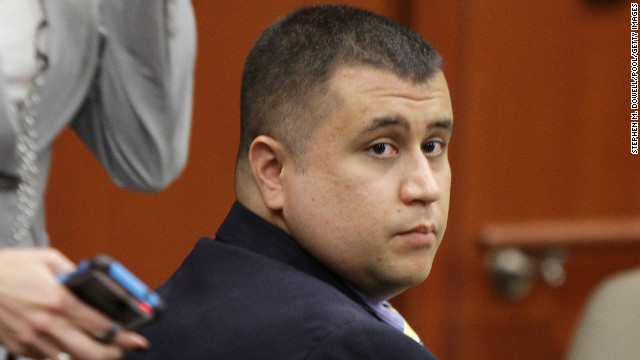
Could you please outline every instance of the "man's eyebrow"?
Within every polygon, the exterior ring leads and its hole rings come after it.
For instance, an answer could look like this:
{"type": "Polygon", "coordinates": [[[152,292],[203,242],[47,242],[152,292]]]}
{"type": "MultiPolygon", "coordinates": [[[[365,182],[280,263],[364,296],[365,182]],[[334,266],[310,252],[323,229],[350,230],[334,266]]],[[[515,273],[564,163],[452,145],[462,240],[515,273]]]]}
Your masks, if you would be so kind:
{"type": "Polygon", "coordinates": [[[431,122],[427,127],[430,129],[433,128],[438,128],[453,131],[453,121],[450,119],[444,118],[446,119],[442,119],[431,122]]]}
{"type": "Polygon", "coordinates": [[[363,133],[371,132],[377,130],[381,128],[399,126],[409,130],[410,126],[409,124],[404,118],[398,117],[383,117],[381,118],[376,118],[371,121],[368,126],[364,129],[363,133]]]}
{"type": "MultiPolygon", "coordinates": [[[[363,133],[367,133],[386,127],[391,127],[398,126],[402,127],[406,129],[410,129],[410,123],[403,118],[399,117],[383,117],[381,118],[377,118],[371,121],[368,126],[364,129],[363,133]]],[[[447,118],[443,118],[430,122],[427,126],[428,129],[432,129],[437,128],[446,130],[453,131],[453,121],[447,118]]]]}

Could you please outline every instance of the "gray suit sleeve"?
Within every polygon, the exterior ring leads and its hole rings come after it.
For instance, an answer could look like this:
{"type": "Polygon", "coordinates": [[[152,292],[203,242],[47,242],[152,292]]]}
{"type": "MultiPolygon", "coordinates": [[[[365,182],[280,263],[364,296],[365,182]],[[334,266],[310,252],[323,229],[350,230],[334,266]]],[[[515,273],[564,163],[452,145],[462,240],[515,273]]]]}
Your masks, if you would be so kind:
{"type": "Polygon", "coordinates": [[[196,39],[195,20],[190,0],[104,0],[100,2],[99,23],[102,40],[100,63],[89,96],[72,124],[73,128],[101,162],[115,183],[123,187],[139,191],[155,191],[165,188],[180,174],[186,162],[190,132],[196,39]]]}

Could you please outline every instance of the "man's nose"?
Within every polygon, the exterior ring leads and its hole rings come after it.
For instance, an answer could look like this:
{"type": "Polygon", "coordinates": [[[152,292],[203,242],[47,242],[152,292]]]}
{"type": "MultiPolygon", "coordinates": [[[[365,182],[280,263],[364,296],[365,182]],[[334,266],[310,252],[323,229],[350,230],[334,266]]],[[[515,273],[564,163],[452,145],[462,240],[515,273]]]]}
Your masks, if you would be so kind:
{"type": "Polygon", "coordinates": [[[425,204],[429,204],[440,199],[441,194],[441,190],[433,171],[432,166],[427,157],[420,150],[420,154],[412,154],[409,161],[405,164],[405,176],[401,188],[401,200],[408,205],[418,202],[425,204]]]}

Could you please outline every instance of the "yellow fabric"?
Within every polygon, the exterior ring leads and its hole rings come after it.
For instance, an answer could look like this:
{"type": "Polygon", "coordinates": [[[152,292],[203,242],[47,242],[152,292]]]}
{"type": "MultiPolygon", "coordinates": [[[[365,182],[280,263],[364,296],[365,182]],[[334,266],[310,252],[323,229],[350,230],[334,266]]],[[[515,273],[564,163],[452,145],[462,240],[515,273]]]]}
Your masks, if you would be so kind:
{"type": "Polygon", "coordinates": [[[404,324],[404,329],[403,333],[407,336],[411,338],[417,342],[422,344],[422,343],[418,335],[417,334],[408,323],[405,319],[404,324]]]}
{"type": "MultiPolygon", "coordinates": [[[[415,332],[409,324],[404,317],[402,317],[404,321],[404,327],[403,332],[404,334],[420,344],[423,344],[416,332],[415,332]]],[[[389,304],[389,308],[401,315],[397,310],[397,309],[389,304]]]]}

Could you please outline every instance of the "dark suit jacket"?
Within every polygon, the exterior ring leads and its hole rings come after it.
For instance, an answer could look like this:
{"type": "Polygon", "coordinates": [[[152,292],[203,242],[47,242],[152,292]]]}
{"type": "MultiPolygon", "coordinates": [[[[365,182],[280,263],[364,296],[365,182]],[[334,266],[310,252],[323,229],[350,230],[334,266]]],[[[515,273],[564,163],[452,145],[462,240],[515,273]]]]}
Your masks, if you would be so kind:
{"type": "Polygon", "coordinates": [[[216,234],[216,240],[205,238],[200,240],[181,266],[159,290],[167,305],[166,311],[158,321],[140,331],[151,341],[151,350],[145,353],[130,353],[125,359],[196,359],[219,360],[267,359],[281,360],[300,359],[435,359],[425,348],[375,316],[345,284],[342,280],[312,258],[287,234],[236,203],[216,234]]]}

